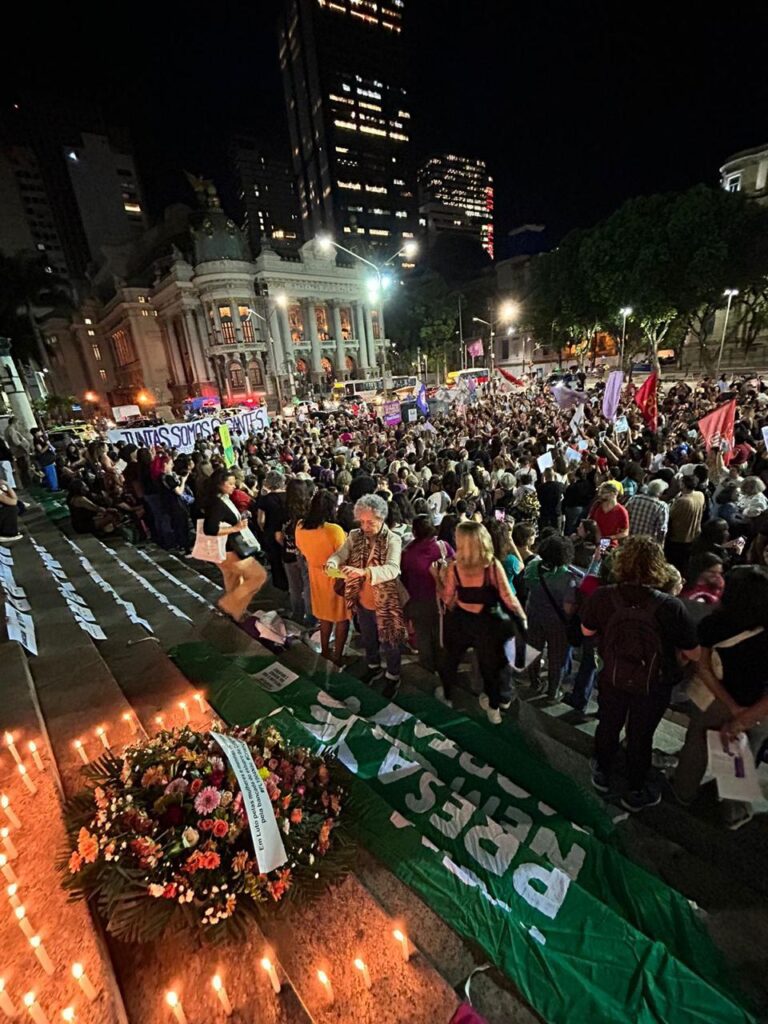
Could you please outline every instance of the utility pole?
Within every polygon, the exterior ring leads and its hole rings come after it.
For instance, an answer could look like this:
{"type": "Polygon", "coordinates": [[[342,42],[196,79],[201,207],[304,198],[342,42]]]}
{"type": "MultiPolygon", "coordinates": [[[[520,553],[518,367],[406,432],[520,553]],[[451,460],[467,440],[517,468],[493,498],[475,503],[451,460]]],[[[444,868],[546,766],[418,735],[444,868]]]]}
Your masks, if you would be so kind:
{"type": "Polygon", "coordinates": [[[465,358],[466,354],[464,345],[463,332],[462,305],[462,295],[459,293],[458,300],[458,310],[459,332],[460,356],[460,368],[465,369],[465,358]]]}

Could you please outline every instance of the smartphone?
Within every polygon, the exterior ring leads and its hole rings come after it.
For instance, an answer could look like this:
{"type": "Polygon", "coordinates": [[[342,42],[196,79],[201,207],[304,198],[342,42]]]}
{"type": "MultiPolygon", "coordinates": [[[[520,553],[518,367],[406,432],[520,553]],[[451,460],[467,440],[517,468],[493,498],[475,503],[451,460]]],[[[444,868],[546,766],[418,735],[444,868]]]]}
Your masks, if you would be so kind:
{"type": "Polygon", "coordinates": [[[610,538],[605,538],[600,540],[600,546],[602,550],[606,550],[610,545],[611,541],[610,538]]]}
{"type": "Polygon", "coordinates": [[[505,522],[506,518],[506,514],[505,510],[498,509],[494,511],[495,519],[501,522],[505,522]]]}
{"type": "Polygon", "coordinates": [[[339,493],[337,500],[337,508],[343,503],[344,497],[343,493],[339,493]]]}

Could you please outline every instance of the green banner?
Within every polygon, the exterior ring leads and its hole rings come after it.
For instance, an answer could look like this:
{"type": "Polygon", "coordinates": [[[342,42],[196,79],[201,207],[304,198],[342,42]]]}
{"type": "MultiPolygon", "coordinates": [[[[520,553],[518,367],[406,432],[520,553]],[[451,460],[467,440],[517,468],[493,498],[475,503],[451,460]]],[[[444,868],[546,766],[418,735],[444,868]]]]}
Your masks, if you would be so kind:
{"type": "Polygon", "coordinates": [[[177,647],[174,657],[187,676],[207,686],[210,703],[227,722],[245,725],[270,714],[288,740],[321,752],[333,752],[353,775],[352,827],[364,843],[462,935],[478,943],[548,1021],[585,1020],[640,1024],[750,1021],[750,1014],[727,994],[728,980],[721,958],[685,899],[621,856],[617,849],[558,811],[554,801],[542,799],[537,786],[523,787],[519,779],[534,772],[525,751],[495,765],[486,731],[467,718],[417,694],[392,704],[349,676],[332,676],[321,686],[279,668],[262,672],[274,659],[228,659],[205,644],[177,647]]]}
{"type": "Polygon", "coordinates": [[[228,425],[222,423],[219,427],[220,441],[222,446],[225,465],[226,469],[232,467],[235,463],[235,456],[228,425]]]}

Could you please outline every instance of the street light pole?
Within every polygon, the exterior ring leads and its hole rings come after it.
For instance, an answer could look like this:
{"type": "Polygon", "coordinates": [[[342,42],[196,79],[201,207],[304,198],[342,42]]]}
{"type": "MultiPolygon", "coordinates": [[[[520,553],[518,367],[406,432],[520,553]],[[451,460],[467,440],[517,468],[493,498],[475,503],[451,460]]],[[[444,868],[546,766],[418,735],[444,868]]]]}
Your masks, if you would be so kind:
{"type": "Polygon", "coordinates": [[[274,369],[274,376],[279,406],[281,411],[283,407],[283,399],[280,379],[280,375],[276,352],[276,345],[271,330],[269,322],[266,318],[248,307],[248,318],[255,316],[267,325],[267,333],[270,349],[270,362],[274,369]]]}
{"type": "Polygon", "coordinates": [[[627,318],[631,315],[633,311],[631,307],[625,307],[620,310],[623,318],[622,327],[622,332],[620,350],[619,369],[623,369],[623,365],[625,342],[627,318]]]}
{"type": "Polygon", "coordinates": [[[721,340],[719,350],[717,364],[717,374],[720,375],[721,366],[728,323],[732,301],[739,293],[737,289],[726,289],[724,294],[727,298],[727,304],[721,340]]]}

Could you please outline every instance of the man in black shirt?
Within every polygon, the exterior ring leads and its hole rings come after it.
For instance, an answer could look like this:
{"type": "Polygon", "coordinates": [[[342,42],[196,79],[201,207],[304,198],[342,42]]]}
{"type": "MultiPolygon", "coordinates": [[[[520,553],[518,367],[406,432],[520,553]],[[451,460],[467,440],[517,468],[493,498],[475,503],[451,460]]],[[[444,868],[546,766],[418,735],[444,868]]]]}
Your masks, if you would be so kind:
{"type": "Polygon", "coordinates": [[[660,802],[661,792],[649,779],[654,733],[668,705],[671,691],[680,676],[679,660],[697,661],[700,653],[695,624],[680,600],[659,592],[668,579],[668,568],[661,547],[648,536],[635,536],[628,539],[618,550],[612,569],[616,584],[599,588],[589,599],[582,613],[582,632],[587,636],[594,636],[603,665],[599,678],[599,707],[593,767],[593,785],[600,792],[610,792],[610,774],[618,749],[621,732],[626,723],[628,791],[620,802],[628,811],[635,812],[660,802]]]}

